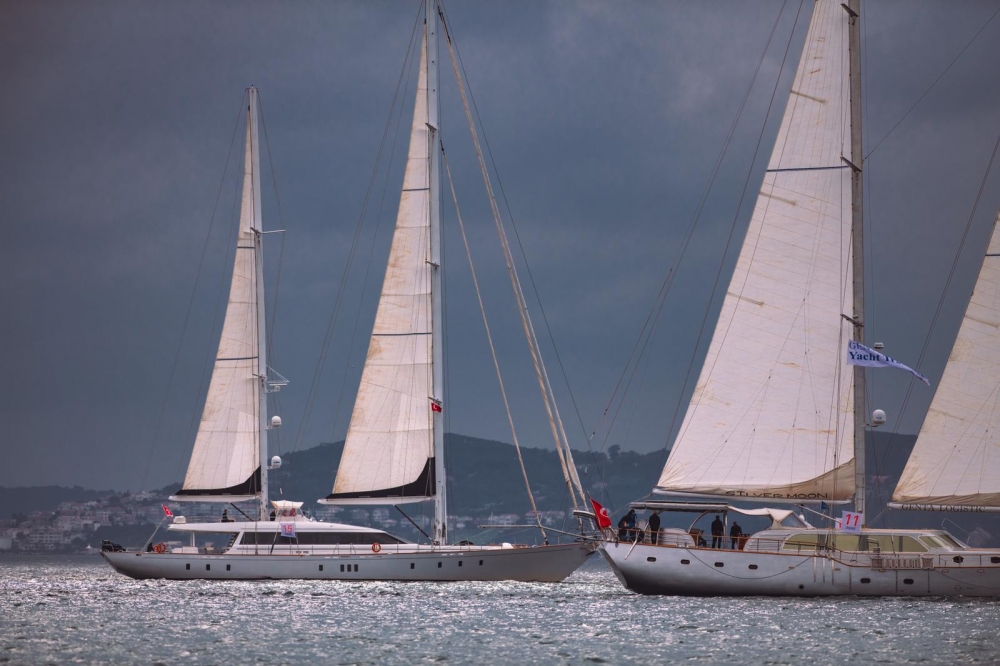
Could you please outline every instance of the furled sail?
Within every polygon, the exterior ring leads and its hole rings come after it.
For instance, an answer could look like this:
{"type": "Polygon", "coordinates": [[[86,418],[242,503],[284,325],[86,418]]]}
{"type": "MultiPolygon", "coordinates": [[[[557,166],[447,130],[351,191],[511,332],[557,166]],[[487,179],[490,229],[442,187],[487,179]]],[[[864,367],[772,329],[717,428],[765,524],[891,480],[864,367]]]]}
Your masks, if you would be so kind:
{"type": "Polygon", "coordinates": [[[1000,509],[1000,227],[995,225],[977,282],[942,377],[919,433],[913,450],[891,499],[890,506],[897,508],[953,511],[979,511],[1000,509]]]}
{"type": "Polygon", "coordinates": [[[261,474],[259,458],[260,398],[261,383],[258,376],[258,280],[256,239],[253,229],[257,203],[254,198],[252,144],[254,137],[248,115],[241,213],[231,287],[220,341],[207,396],[184,484],[175,499],[232,501],[253,498],[261,489],[261,474]]]}
{"type": "Polygon", "coordinates": [[[320,502],[329,503],[401,503],[426,499],[435,495],[434,449],[432,414],[432,321],[430,243],[429,154],[431,138],[428,123],[426,60],[428,40],[423,36],[420,69],[408,155],[396,225],[374,327],[362,376],[332,494],[320,502]]]}
{"type": "Polygon", "coordinates": [[[654,491],[662,494],[705,495],[775,501],[848,500],[854,492],[853,433],[853,392],[851,374],[844,366],[844,349],[852,328],[841,316],[852,311],[851,254],[851,170],[845,159],[851,161],[848,32],[848,15],[838,0],[819,0],[816,4],[777,140],[699,380],[667,463],[654,491]]]}

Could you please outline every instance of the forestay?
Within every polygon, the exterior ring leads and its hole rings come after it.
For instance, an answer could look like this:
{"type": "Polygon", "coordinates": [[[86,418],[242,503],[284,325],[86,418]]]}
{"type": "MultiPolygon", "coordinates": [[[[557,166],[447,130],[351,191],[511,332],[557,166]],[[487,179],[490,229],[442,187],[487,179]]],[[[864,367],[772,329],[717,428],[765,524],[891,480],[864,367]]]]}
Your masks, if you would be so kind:
{"type": "Polygon", "coordinates": [[[388,264],[363,373],[332,495],[321,501],[327,503],[402,502],[423,500],[434,495],[434,466],[432,418],[432,327],[429,186],[429,160],[430,134],[428,128],[426,59],[427,42],[425,33],[422,43],[417,94],[401,199],[388,264]]]}
{"type": "Polygon", "coordinates": [[[670,494],[716,495],[773,501],[846,500],[853,494],[853,388],[841,351],[852,331],[841,315],[852,311],[851,258],[851,171],[844,158],[851,161],[848,38],[848,15],[837,0],[817,1],[772,156],[691,403],[655,492],[670,494]]]}
{"type": "Polygon", "coordinates": [[[977,282],[942,377],[920,431],[914,448],[891,499],[892,505],[902,508],[951,510],[987,510],[1000,507],[1000,262],[1000,229],[995,225],[977,282]]]}
{"type": "Polygon", "coordinates": [[[240,221],[231,287],[220,341],[207,396],[189,465],[182,489],[177,495],[178,499],[216,499],[228,501],[251,498],[260,491],[259,438],[259,412],[261,383],[258,376],[258,300],[256,239],[253,225],[256,213],[253,180],[253,135],[248,115],[240,221]]]}

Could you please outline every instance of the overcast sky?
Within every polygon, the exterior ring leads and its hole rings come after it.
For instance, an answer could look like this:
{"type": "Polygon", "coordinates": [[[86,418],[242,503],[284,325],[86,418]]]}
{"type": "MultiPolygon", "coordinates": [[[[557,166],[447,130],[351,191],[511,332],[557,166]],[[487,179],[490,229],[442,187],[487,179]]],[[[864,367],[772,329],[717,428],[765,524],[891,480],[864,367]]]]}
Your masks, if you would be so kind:
{"type": "MultiPolygon", "coordinates": [[[[151,488],[182,478],[203,396],[205,364],[214,351],[217,297],[229,263],[239,139],[225,171],[246,85],[259,86],[272,166],[265,171],[265,226],[285,233],[274,348],[274,367],[292,382],[281,394],[279,453],[342,438],[358,382],[395,214],[413,87],[409,82],[392,170],[380,172],[309,419],[302,418],[419,2],[16,2],[0,1],[0,222],[0,335],[4,371],[1,485],[78,484],[86,487],[151,488]]],[[[649,451],[664,448],[669,416],[690,391],[682,386],[717,272],[733,267],[722,255],[729,228],[746,229],[753,200],[735,210],[745,181],[758,188],[802,43],[812,2],[797,2],[464,2],[446,5],[501,179],[587,433],[598,421],[684,235],[770,31],[785,7],[764,63],[669,299],[648,359],[609,438],[602,429],[591,444],[649,451]],[[767,104],[777,79],[780,102],[765,126],[767,104]],[[765,137],[755,169],[750,161],[763,127],[765,137]]],[[[871,237],[868,339],[915,366],[1000,127],[1000,22],[997,18],[874,154],[865,166],[871,237]]],[[[865,1],[866,152],[877,145],[999,8],[998,2],[865,1]]],[[[523,445],[552,446],[446,56],[442,52],[442,126],[523,445]]],[[[450,202],[445,209],[449,390],[446,412],[454,432],[510,441],[450,202]]],[[[940,326],[919,369],[937,383],[1000,200],[1000,168],[987,183],[940,326]]],[[[873,401],[902,432],[916,432],[933,392],[917,385],[901,419],[900,403],[911,381],[906,374],[886,369],[875,376],[873,401]]],[[[588,447],[548,343],[545,350],[574,449],[588,447]]],[[[268,236],[268,283],[273,297],[280,239],[268,236]]]]}

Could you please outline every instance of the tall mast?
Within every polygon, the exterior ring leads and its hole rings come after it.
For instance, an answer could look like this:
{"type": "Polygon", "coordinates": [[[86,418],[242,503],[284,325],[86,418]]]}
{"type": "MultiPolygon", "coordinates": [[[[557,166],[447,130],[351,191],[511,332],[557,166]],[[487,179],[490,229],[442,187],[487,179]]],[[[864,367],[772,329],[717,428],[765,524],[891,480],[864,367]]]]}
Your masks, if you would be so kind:
{"type": "MultiPolygon", "coordinates": [[[[439,101],[438,96],[439,77],[438,64],[438,10],[436,0],[426,0],[427,100],[428,118],[428,156],[430,239],[430,260],[433,267],[431,291],[432,317],[432,398],[440,405],[444,398],[443,357],[443,345],[442,274],[441,257],[442,235],[440,221],[440,154],[438,148],[439,101]]],[[[442,545],[447,543],[447,509],[443,411],[432,410],[435,468],[435,507],[433,533],[433,540],[442,545]]]]}
{"type": "Polygon", "coordinates": [[[258,110],[257,89],[252,85],[248,90],[251,151],[253,206],[253,215],[252,230],[254,238],[257,315],[257,347],[259,394],[259,431],[260,497],[259,519],[264,519],[268,513],[268,498],[267,395],[267,360],[265,300],[263,270],[263,259],[261,193],[258,123],[258,110]]]}
{"type": "MultiPolygon", "coordinates": [[[[861,54],[860,49],[860,0],[850,0],[845,7],[849,15],[848,21],[851,145],[850,164],[852,168],[852,235],[854,340],[864,344],[864,270],[863,179],[861,54]]],[[[864,515],[866,494],[866,408],[864,367],[854,366],[854,446],[855,468],[855,511],[864,515]]]]}

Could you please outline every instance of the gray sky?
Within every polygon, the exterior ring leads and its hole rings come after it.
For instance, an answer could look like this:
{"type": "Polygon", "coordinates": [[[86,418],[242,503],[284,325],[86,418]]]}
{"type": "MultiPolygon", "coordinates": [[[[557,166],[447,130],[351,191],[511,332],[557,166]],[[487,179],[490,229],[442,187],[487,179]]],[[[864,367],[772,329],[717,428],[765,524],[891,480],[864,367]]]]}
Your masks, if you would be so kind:
{"type": "MultiPolygon", "coordinates": [[[[181,479],[192,441],[191,422],[200,414],[204,367],[216,344],[212,332],[230,232],[236,181],[222,175],[246,85],[259,86],[286,234],[274,350],[276,368],[293,382],[281,395],[282,433],[277,452],[342,438],[360,373],[396,207],[408,117],[404,119],[377,236],[373,233],[384,176],[380,176],[343,307],[307,426],[297,434],[418,2],[0,2],[0,6],[0,199],[4,241],[0,246],[0,339],[4,353],[2,485],[67,484],[138,489],[149,466],[146,488],[181,479]],[[369,252],[373,258],[367,291],[360,289],[369,252]],[[194,305],[183,340],[180,334],[193,288],[194,305]],[[346,388],[339,422],[333,416],[342,382],[346,388]],[[359,336],[348,359],[356,311],[359,336]],[[181,358],[167,389],[177,347],[181,358]],[[206,267],[194,283],[203,248],[206,267]],[[221,200],[205,245],[221,183],[221,200]]],[[[595,426],[693,213],[782,2],[482,2],[469,0],[446,5],[508,199],[586,428],[595,426]]],[[[901,361],[915,365],[1000,126],[1000,22],[997,18],[867,163],[868,222],[872,231],[868,334],[901,361]]],[[[641,391],[634,389],[607,443],[644,451],[661,449],[697,335],[799,2],[789,2],[662,318],[641,391]]],[[[866,1],[867,150],[880,141],[999,7],[998,2],[866,1]]],[[[551,445],[450,70],[442,67],[443,129],[523,444],[551,445]]],[[[452,215],[446,203],[450,425],[455,432],[510,441],[452,215]]],[[[937,383],[985,240],[1000,203],[1000,169],[986,183],[966,257],[921,370],[937,383]]],[[[909,376],[888,369],[875,375],[874,398],[895,428],[909,376]]],[[[915,433],[933,392],[918,385],[898,428],[915,433]]],[[[561,380],[554,380],[574,448],[587,446],[561,380]]],[[[778,94],[789,87],[811,2],[805,2],[778,94]]],[[[784,102],[769,122],[750,190],[759,184],[784,102]]],[[[266,228],[280,227],[270,177],[264,188],[266,228]]],[[[274,286],[279,240],[269,240],[269,283],[274,286]]],[[[752,197],[736,220],[742,231],[748,222],[752,197]]],[[[412,82],[402,110],[412,113],[412,82]]]]}

